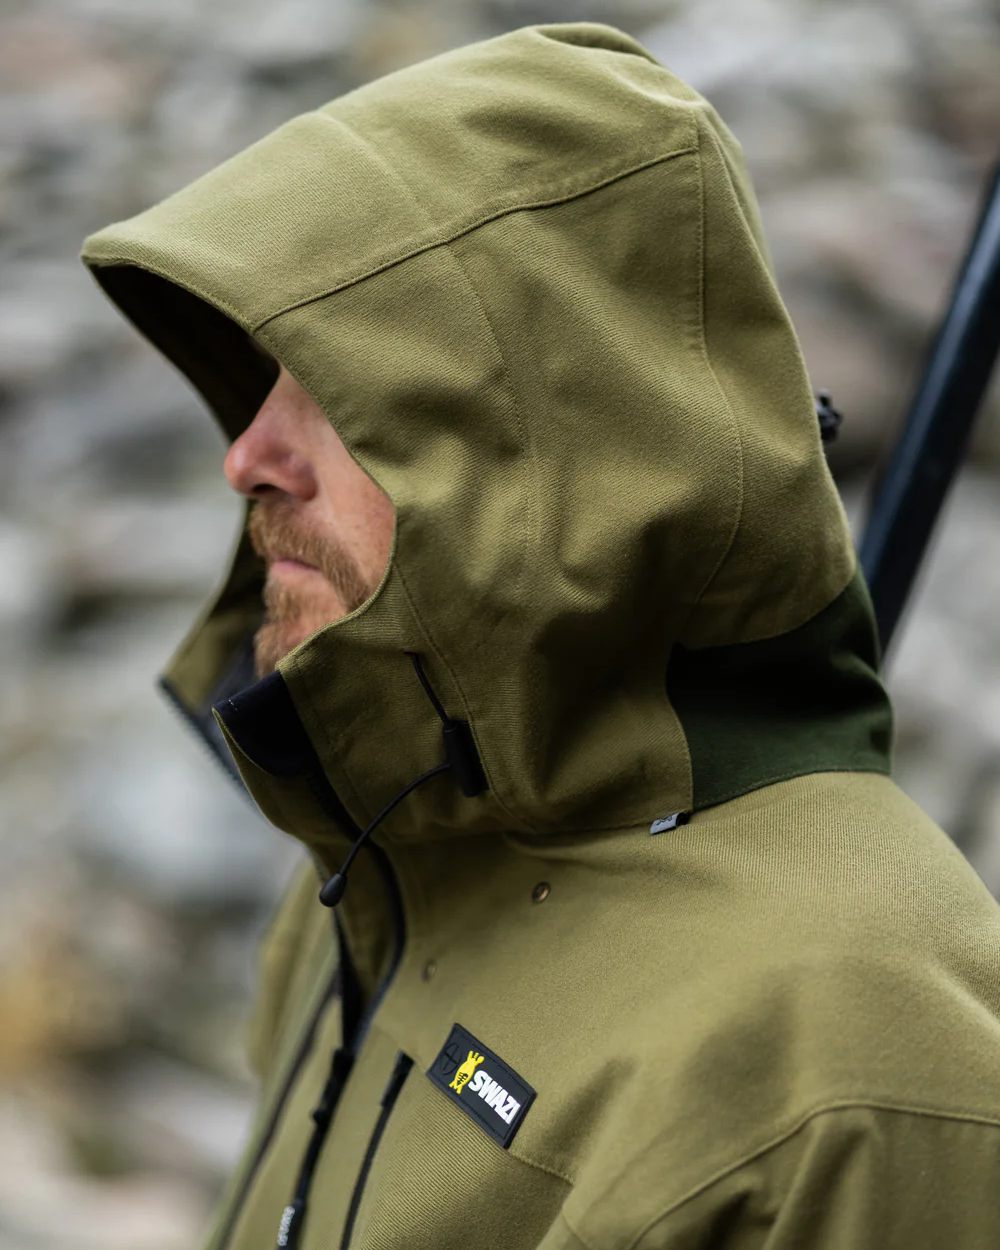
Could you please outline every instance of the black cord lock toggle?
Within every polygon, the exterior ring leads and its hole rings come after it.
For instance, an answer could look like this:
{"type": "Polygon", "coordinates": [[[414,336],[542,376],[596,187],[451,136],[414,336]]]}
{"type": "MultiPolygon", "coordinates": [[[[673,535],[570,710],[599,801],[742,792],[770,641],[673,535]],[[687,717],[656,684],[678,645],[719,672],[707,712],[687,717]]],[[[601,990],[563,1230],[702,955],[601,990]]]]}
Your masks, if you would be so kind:
{"type": "Polygon", "coordinates": [[[821,442],[828,442],[833,441],[838,433],[843,419],[840,411],[833,407],[830,391],[820,389],[815,395],[816,413],[820,428],[821,442]]]}

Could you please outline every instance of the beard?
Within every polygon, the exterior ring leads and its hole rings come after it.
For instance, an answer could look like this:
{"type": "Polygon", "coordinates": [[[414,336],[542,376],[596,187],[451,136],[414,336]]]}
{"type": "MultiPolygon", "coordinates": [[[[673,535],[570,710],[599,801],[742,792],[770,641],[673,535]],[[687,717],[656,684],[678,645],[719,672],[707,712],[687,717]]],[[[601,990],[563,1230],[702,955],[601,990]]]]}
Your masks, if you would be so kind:
{"type": "Polygon", "coordinates": [[[254,637],[255,668],[258,679],[273,671],[281,659],[313,633],[360,607],[374,592],[379,582],[365,576],[359,565],[337,535],[306,530],[287,505],[253,503],[247,527],[252,548],[269,565],[281,557],[294,559],[313,566],[314,570],[274,574],[269,567],[262,595],[264,617],[254,637]]]}

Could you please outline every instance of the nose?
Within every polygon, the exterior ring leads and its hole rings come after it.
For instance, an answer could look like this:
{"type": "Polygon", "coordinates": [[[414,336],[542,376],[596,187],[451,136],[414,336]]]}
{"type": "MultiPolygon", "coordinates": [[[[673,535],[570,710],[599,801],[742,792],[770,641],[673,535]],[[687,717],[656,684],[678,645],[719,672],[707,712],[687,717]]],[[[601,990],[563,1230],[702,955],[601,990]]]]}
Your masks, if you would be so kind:
{"type": "Polygon", "coordinates": [[[311,460],[296,444],[302,441],[295,437],[297,425],[292,414],[271,393],[245,430],[232,442],[225,456],[223,470],[228,483],[235,491],[249,497],[258,498],[276,491],[304,502],[312,498],[317,492],[317,479],[311,460]]]}

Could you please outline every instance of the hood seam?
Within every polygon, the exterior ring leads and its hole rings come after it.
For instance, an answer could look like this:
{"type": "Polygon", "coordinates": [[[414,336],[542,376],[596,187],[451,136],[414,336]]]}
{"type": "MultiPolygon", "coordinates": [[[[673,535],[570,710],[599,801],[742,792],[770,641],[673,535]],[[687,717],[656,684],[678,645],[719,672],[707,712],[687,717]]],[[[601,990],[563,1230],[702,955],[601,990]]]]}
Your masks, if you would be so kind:
{"type": "Polygon", "coordinates": [[[754,1161],[786,1144],[818,1118],[846,1111],[879,1112],[927,1119],[944,1120],[996,1129],[1000,1128],[1000,1121],[996,1117],[959,1108],[945,1109],[898,1102],[878,1096],[859,1096],[826,1100],[801,1114],[790,1124],[778,1130],[769,1140],[749,1150],[702,1181],[696,1184],[641,1226],[624,1250],[637,1250],[643,1240],[661,1221],[665,1220],[694,1198],[754,1161]]]}
{"type": "MultiPolygon", "coordinates": [[[[453,239],[444,239],[437,245],[446,251],[477,307],[502,374],[519,435],[528,483],[524,495],[530,518],[529,524],[522,529],[516,595],[520,595],[526,583],[532,542],[536,549],[540,539],[539,528],[537,464],[521,409],[511,369],[492,323],[483,294],[452,247],[453,239]]],[[[540,831],[526,814],[510,806],[493,783],[494,779],[485,765],[486,753],[476,731],[468,697],[462,683],[429,625],[420,612],[401,567],[396,561],[397,553],[394,548],[393,558],[403,591],[413,614],[439,661],[448,673],[460,698],[484,769],[490,782],[490,791],[503,811],[514,821],[534,832],[540,831]]],[[[357,140],[387,171],[431,229],[435,224],[425,204],[406,178],[396,169],[386,166],[382,156],[369,140],[346,121],[337,118],[337,123],[352,134],[357,140]]]]}
{"type": "MultiPolygon", "coordinates": [[[[331,287],[294,301],[267,315],[249,329],[254,335],[271,321],[289,312],[319,301],[360,283],[426,252],[446,246],[494,221],[517,212],[556,206],[590,194],[642,170],[681,156],[698,152],[697,141],[683,147],[655,155],[624,169],[618,169],[606,175],[599,175],[596,181],[542,198],[505,205],[455,229],[449,234],[440,236],[415,246],[372,267],[360,274],[345,279],[331,287]]],[[[340,125],[367,143],[355,130],[342,121],[318,110],[327,120],[340,125]]],[[[409,191],[396,170],[391,169],[393,176],[409,191]]],[[[692,121],[692,126],[697,136],[697,124],[692,121]]]]}
{"type": "Polygon", "coordinates": [[[678,638],[684,635],[687,627],[705,596],[723,569],[736,541],[742,521],[745,505],[745,460],[742,430],[724,389],[719,382],[711,361],[705,330],[705,194],[702,152],[703,135],[699,126],[699,141],[697,152],[699,210],[698,221],[698,347],[706,368],[719,397],[733,435],[736,454],[736,478],[739,497],[732,529],[715,565],[708,575],[677,633],[678,638]]]}

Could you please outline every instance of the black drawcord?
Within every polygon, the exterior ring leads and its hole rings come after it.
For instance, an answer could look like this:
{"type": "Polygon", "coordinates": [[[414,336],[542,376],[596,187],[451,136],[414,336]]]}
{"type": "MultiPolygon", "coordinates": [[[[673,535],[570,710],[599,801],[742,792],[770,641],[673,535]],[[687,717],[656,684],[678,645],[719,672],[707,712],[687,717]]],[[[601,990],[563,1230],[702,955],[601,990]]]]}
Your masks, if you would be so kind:
{"type": "Polygon", "coordinates": [[[415,652],[404,652],[411,657],[418,677],[427,695],[442,721],[447,724],[449,719],[435,692],[431,686],[420,662],[419,653],[415,652]]]}
{"type": "Polygon", "coordinates": [[[417,652],[408,651],[419,679],[442,722],[442,734],[446,760],[426,771],[410,782],[389,802],[353,843],[342,866],[323,884],[318,899],[326,906],[333,908],[340,902],[346,888],[346,873],[362,844],[378,825],[408,793],[430,778],[447,770],[452,770],[464,795],[472,798],[488,787],[467,721],[449,717],[426,677],[417,652]]]}
{"type": "Polygon", "coordinates": [[[444,762],[427,771],[412,781],[391,800],[353,843],[341,867],[322,886],[319,896],[320,901],[327,907],[335,907],[341,899],[346,888],[346,873],[363,842],[388,813],[412,790],[429,778],[450,768],[450,762],[444,762]]]}
{"type": "MultiPolygon", "coordinates": [[[[467,722],[448,717],[424,674],[417,652],[405,652],[410,655],[419,678],[441,720],[446,759],[410,782],[389,802],[353,843],[340,869],[327,880],[320,892],[320,901],[333,908],[342,898],[346,885],[346,873],[364,840],[407,794],[429,778],[449,769],[453,770],[463,794],[471,798],[488,787],[467,722]]],[[[293,1198],[283,1209],[277,1239],[277,1250],[295,1250],[302,1231],[313,1174],[341,1091],[354,1061],[353,1046],[356,1023],[351,1024],[347,1019],[348,996],[345,989],[343,1000],[345,1013],[343,1032],[344,1044],[333,1052],[330,1071],[318,1104],[311,1113],[314,1127],[301,1164],[293,1198]]]]}

